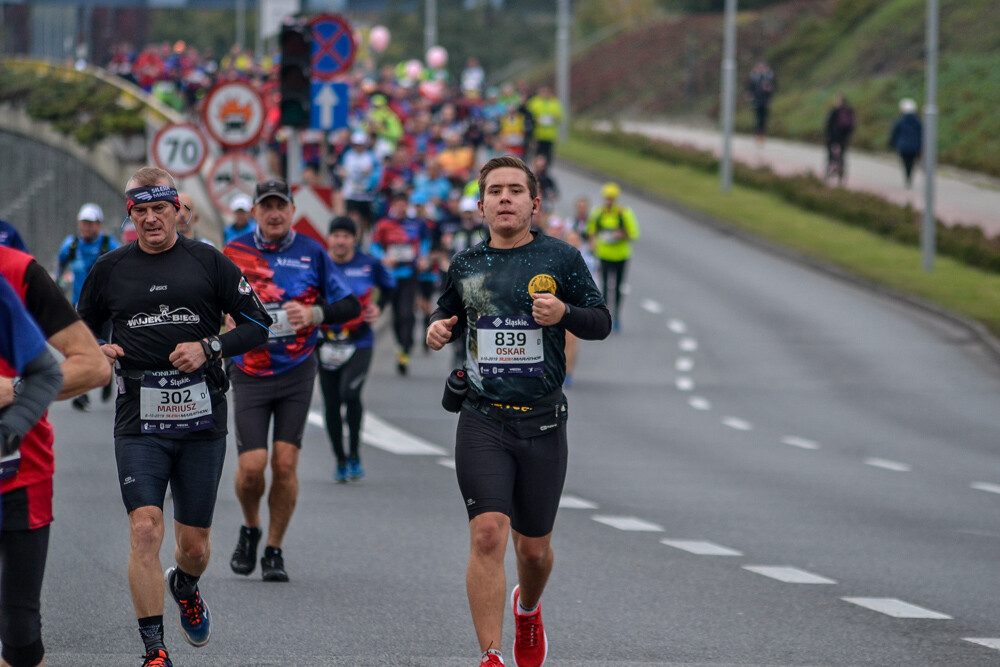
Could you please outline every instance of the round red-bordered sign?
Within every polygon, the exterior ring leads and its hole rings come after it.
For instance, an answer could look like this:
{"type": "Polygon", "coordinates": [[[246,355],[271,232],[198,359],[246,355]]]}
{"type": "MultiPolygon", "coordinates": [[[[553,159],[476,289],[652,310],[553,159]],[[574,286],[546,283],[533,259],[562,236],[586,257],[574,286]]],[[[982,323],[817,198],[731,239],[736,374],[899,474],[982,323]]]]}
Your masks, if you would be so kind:
{"type": "Polygon", "coordinates": [[[208,147],[201,130],[193,123],[167,123],[157,132],[153,139],[151,152],[154,163],[159,167],[167,171],[176,178],[184,178],[200,171],[207,157],[208,147]]]}
{"type": "Polygon", "coordinates": [[[213,165],[207,183],[208,192],[213,202],[220,211],[228,212],[230,203],[233,197],[240,193],[253,197],[256,184],[265,178],[265,173],[256,161],[248,155],[240,153],[231,153],[221,156],[213,165]]]}
{"type": "Polygon", "coordinates": [[[356,56],[356,45],[352,27],[343,17],[333,14],[319,14],[309,21],[312,38],[311,79],[318,81],[328,81],[341,74],[350,70],[356,56]]]}
{"type": "Polygon", "coordinates": [[[258,92],[248,84],[237,81],[221,83],[210,90],[205,99],[202,115],[205,128],[209,135],[227,149],[241,149],[252,145],[258,141],[264,129],[266,110],[264,100],[258,92]]]}

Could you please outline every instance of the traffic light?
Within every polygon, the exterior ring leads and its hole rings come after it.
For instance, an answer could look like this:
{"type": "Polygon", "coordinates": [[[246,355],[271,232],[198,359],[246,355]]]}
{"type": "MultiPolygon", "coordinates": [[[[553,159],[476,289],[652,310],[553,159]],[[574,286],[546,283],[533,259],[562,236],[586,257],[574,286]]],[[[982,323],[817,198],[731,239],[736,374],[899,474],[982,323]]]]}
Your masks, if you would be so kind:
{"type": "Polygon", "coordinates": [[[280,84],[280,125],[303,129],[310,127],[311,87],[311,70],[312,48],[310,27],[298,24],[287,24],[282,26],[280,37],[281,55],[280,84]]]}

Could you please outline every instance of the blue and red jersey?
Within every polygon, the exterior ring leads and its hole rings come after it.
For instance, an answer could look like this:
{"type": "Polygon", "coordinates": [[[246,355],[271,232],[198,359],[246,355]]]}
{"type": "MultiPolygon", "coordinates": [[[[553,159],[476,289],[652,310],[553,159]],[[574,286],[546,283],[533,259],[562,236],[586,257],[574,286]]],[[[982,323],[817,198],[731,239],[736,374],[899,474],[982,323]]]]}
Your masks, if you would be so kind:
{"type": "Polygon", "coordinates": [[[278,250],[260,247],[255,241],[254,233],[246,233],[234,239],[225,247],[224,252],[241,270],[272,318],[271,334],[266,344],[232,359],[239,369],[249,375],[260,377],[281,374],[304,362],[315,349],[318,338],[318,326],[311,326],[295,332],[288,330],[281,306],[285,303],[294,300],[308,306],[338,301],[352,294],[343,275],[317,241],[293,231],[295,235],[290,244],[278,250]]]}
{"type": "Polygon", "coordinates": [[[345,323],[326,327],[329,336],[334,340],[345,339],[352,343],[358,348],[372,347],[374,343],[374,332],[368,323],[364,321],[364,312],[375,296],[375,289],[388,290],[396,289],[396,281],[381,262],[373,256],[356,250],[353,257],[349,262],[335,264],[342,272],[352,292],[361,304],[362,315],[345,323]]]}
{"type": "Polygon", "coordinates": [[[393,261],[392,276],[398,280],[415,276],[417,259],[428,254],[432,245],[432,235],[426,220],[407,216],[401,220],[388,217],[378,221],[374,229],[369,249],[372,255],[380,259],[387,257],[393,261]]]}

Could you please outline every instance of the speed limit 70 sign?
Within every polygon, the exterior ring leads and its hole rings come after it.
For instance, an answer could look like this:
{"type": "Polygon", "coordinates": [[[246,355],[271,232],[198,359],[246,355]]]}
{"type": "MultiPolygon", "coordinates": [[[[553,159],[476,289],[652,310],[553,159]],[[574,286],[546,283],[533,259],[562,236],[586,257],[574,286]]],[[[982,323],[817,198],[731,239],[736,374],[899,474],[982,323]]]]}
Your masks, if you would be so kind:
{"type": "Polygon", "coordinates": [[[182,123],[178,124],[167,124],[160,129],[155,136],[152,143],[152,157],[157,166],[167,171],[176,178],[183,178],[197,173],[203,165],[207,155],[207,144],[199,128],[191,123],[182,123]]]}

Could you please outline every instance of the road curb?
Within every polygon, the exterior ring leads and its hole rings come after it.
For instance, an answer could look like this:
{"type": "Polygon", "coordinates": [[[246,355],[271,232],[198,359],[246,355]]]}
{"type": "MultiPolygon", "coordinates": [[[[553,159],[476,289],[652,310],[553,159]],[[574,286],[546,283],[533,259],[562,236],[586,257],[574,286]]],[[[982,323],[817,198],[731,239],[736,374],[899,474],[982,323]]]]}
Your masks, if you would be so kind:
{"type": "MultiPolygon", "coordinates": [[[[819,271],[848,283],[893,299],[940,318],[966,331],[983,347],[996,363],[1000,366],[1000,340],[995,336],[980,322],[945,308],[938,304],[887,286],[870,279],[858,275],[831,263],[821,260],[755,235],[736,226],[642,188],[618,181],[623,190],[650,203],[662,206],[677,214],[775,255],[819,271]]],[[[560,157],[559,167],[583,176],[605,181],[609,175],[560,157]]]]}

